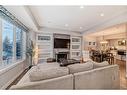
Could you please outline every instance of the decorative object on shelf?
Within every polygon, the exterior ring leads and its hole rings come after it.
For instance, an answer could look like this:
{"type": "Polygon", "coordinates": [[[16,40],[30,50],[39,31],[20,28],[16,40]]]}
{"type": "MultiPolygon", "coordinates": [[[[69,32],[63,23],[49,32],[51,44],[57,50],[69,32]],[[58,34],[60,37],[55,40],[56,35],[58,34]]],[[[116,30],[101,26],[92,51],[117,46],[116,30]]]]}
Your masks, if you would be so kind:
{"type": "Polygon", "coordinates": [[[28,57],[29,55],[30,60],[30,64],[29,68],[31,68],[33,65],[33,59],[35,54],[35,50],[34,45],[32,40],[30,40],[29,45],[27,48],[26,53],[28,57]]]}

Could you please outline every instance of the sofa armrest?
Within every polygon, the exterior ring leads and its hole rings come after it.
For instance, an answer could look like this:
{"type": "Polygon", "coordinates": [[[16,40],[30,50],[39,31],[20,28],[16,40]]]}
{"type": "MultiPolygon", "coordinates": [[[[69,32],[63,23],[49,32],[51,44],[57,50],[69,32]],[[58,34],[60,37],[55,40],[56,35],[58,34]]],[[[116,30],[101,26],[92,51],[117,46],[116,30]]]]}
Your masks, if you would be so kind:
{"type": "Polygon", "coordinates": [[[29,90],[38,89],[36,90],[43,89],[73,89],[73,75],[69,74],[71,75],[68,75],[56,78],[45,80],[33,82],[30,82],[18,85],[15,85],[10,88],[12,90],[29,90]]]}

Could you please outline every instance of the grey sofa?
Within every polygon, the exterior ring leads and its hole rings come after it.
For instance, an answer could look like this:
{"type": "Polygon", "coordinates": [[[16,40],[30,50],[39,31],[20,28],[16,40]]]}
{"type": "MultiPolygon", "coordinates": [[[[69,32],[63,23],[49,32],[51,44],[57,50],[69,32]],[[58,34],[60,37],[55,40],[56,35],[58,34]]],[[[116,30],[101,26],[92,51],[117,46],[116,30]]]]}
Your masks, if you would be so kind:
{"type": "Polygon", "coordinates": [[[120,86],[119,67],[116,65],[108,65],[102,66],[101,63],[96,63],[91,61],[91,62],[80,64],[75,64],[62,68],[64,67],[59,67],[59,64],[57,63],[48,63],[42,64],[32,67],[18,83],[10,88],[11,89],[16,90],[21,89],[26,90],[31,89],[29,90],[38,89],[66,89],[70,90],[75,89],[77,90],[82,89],[119,89],[120,87],[120,86]],[[41,69],[39,70],[43,72],[42,76],[40,75],[38,75],[36,76],[36,72],[34,76],[33,72],[31,75],[31,72],[38,70],[36,69],[41,69]],[[33,80],[32,82],[32,78],[33,78],[36,77],[38,77],[36,78],[41,80],[33,80]],[[66,71],[62,72],[62,70],[56,68],[60,68],[64,70],[66,71]],[[60,71],[59,76],[55,76],[59,73],[60,71]],[[50,74],[53,75],[51,78],[50,74]],[[45,77],[48,79],[43,79],[45,77]],[[69,70],[65,70],[66,68],[69,70]],[[34,77],[31,77],[30,76],[30,75],[32,76],[34,77]],[[52,69],[53,67],[54,69],[54,70],[52,69]],[[53,72],[55,71],[56,73],[53,72]],[[47,75],[46,73],[47,71],[47,75]],[[53,77],[54,76],[56,77],[53,77]]]}

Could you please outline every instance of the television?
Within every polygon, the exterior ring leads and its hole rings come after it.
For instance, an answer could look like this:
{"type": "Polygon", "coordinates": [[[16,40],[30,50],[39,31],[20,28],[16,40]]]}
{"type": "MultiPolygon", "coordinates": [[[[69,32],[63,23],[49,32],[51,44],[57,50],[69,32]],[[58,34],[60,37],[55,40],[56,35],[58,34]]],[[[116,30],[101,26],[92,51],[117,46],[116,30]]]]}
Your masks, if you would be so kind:
{"type": "Polygon", "coordinates": [[[54,48],[62,48],[69,49],[70,47],[70,39],[66,39],[54,38],[54,48]]]}

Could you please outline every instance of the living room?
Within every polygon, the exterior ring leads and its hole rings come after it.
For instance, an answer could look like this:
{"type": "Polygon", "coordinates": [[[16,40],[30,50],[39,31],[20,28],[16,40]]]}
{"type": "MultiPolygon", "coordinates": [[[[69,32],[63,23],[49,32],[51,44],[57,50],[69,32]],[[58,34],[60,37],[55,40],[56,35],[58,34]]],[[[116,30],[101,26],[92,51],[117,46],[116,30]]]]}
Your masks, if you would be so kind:
{"type": "MultiPolygon", "coordinates": [[[[126,23],[127,21],[127,17],[126,10],[127,6],[7,6],[3,5],[5,6],[0,6],[0,19],[1,39],[0,45],[1,43],[0,52],[1,50],[0,58],[1,62],[0,77],[0,85],[1,89],[56,89],[104,89],[125,89],[127,88],[125,75],[123,76],[125,81],[121,83],[121,69],[119,74],[119,65],[115,64],[117,60],[113,59],[113,63],[107,60],[99,61],[100,59],[95,60],[91,58],[89,50],[94,49],[106,51],[107,47],[104,45],[98,45],[102,41],[106,41],[110,42],[110,47],[107,49],[111,48],[113,53],[116,50],[122,49],[126,52],[126,40],[127,27],[126,23]],[[24,16],[21,15],[24,14],[24,16]]],[[[122,61],[126,65],[126,57],[125,55],[122,57],[117,56],[120,61],[118,63],[122,61]]],[[[127,69],[124,67],[124,71],[127,69]]],[[[126,72],[123,73],[126,74],[126,72]]]]}

